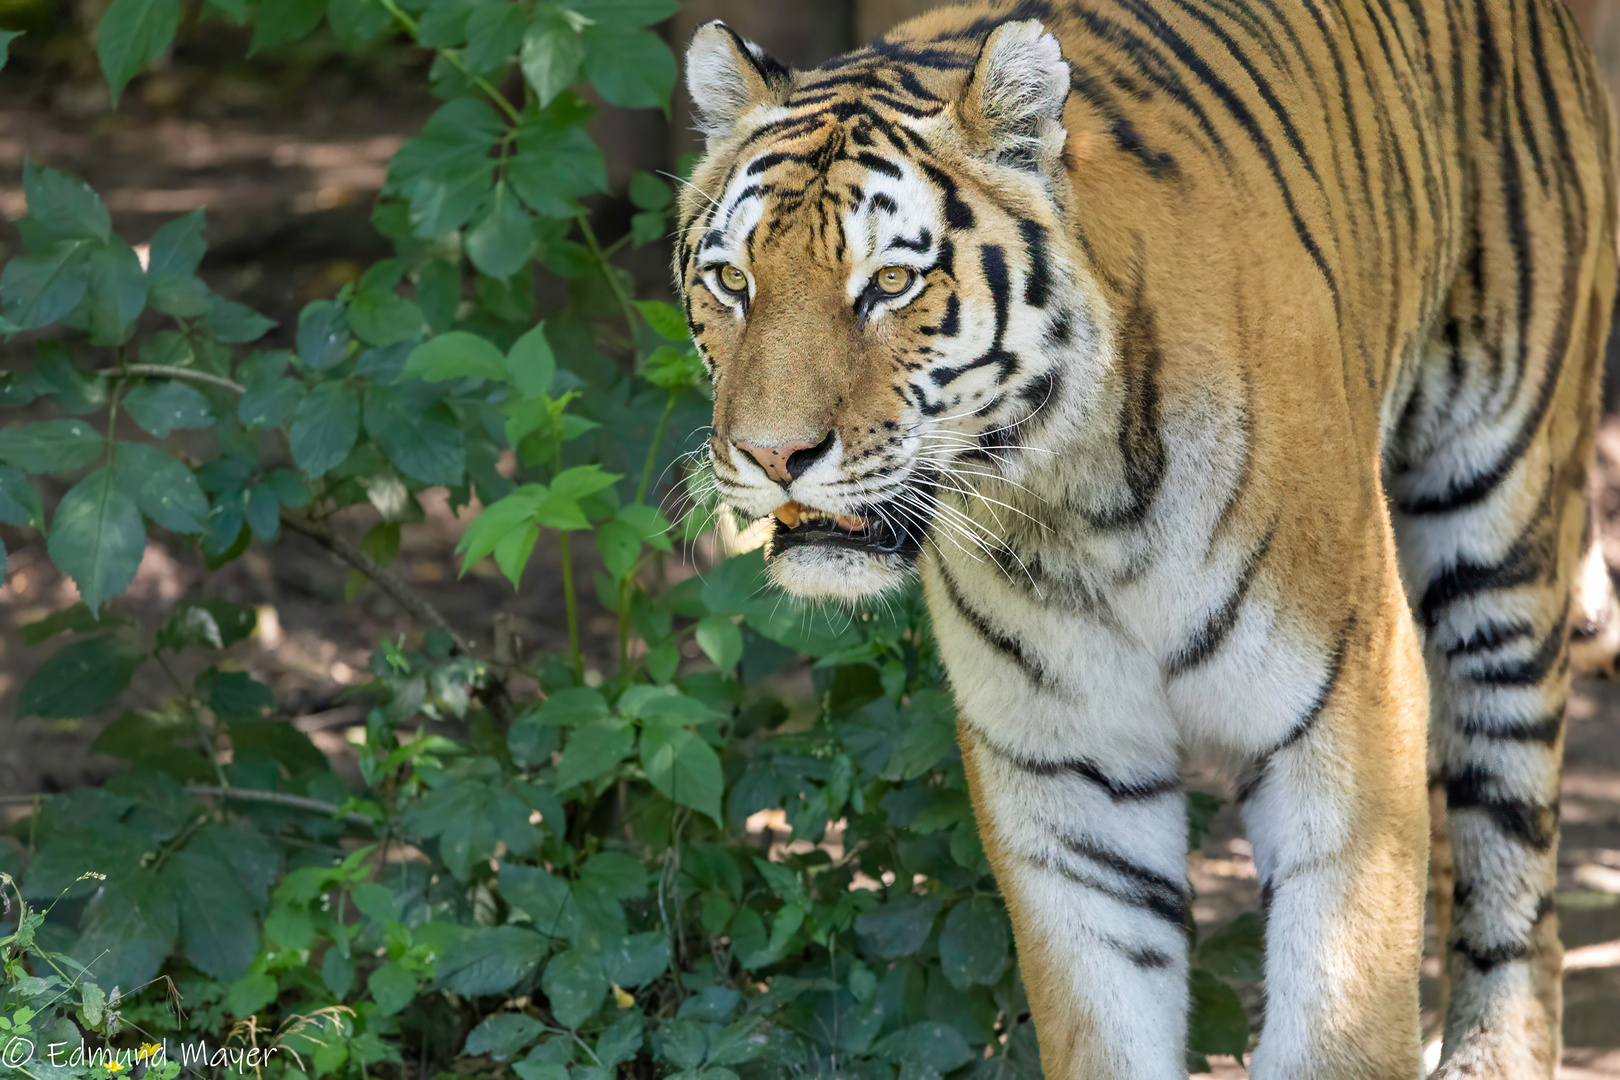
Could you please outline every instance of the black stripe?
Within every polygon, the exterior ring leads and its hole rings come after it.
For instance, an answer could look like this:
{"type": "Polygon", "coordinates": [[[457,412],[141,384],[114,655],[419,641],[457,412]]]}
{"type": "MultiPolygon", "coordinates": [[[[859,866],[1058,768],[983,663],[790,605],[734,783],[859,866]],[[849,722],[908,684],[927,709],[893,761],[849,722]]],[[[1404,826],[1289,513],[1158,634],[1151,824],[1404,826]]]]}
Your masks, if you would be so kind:
{"type": "Polygon", "coordinates": [[[1119,334],[1119,352],[1123,360],[1124,389],[1118,441],[1129,498],[1123,505],[1097,512],[1086,506],[1078,511],[1091,527],[1101,530],[1127,528],[1144,522],[1160,488],[1168,465],[1168,453],[1159,428],[1159,399],[1158,374],[1163,362],[1154,312],[1145,303],[1146,280],[1140,280],[1130,309],[1125,314],[1119,334]]]}
{"type": "Polygon", "coordinates": [[[873,172],[894,179],[902,179],[904,174],[899,167],[886,159],[870,152],[862,152],[855,155],[853,159],[856,163],[861,164],[873,172]]]}
{"type": "Polygon", "coordinates": [[[1029,655],[1019,640],[996,627],[988,618],[967,603],[943,559],[939,563],[940,576],[952,607],[975,631],[987,643],[1018,667],[1031,682],[1038,686],[1048,685],[1048,677],[1039,660],[1029,655]]]}
{"type": "Polygon", "coordinates": [[[1356,622],[1356,615],[1351,611],[1342,626],[1321,687],[1309,708],[1280,741],[1256,757],[1239,781],[1237,795],[1239,803],[1246,802],[1254,795],[1265,778],[1268,767],[1277,754],[1298,743],[1310,732],[1325,710],[1342,675],[1350,638],[1356,622]]]}
{"type": "Polygon", "coordinates": [[[1459,937],[1452,945],[1453,951],[1467,959],[1479,973],[1484,974],[1506,963],[1527,959],[1530,955],[1531,951],[1528,945],[1522,942],[1510,942],[1482,949],[1459,937]]]}
{"type": "Polygon", "coordinates": [[[1449,659],[1489,651],[1515,641],[1530,637],[1534,632],[1534,627],[1527,620],[1508,624],[1492,622],[1473,630],[1468,637],[1447,648],[1444,654],[1449,659]]]}
{"type": "Polygon", "coordinates": [[[1064,845],[1073,853],[1108,869],[1131,882],[1127,902],[1149,911],[1177,927],[1185,927],[1188,919],[1188,903],[1184,886],[1117,853],[1081,839],[1065,838],[1064,845]]]}
{"type": "Polygon", "coordinates": [[[1051,281],[1046,229],[1039,223],[1025,218],[1019,224],[1020,231],[1027,253],[1029,265],[1025,281],[1024,300],[1027,305],[1037,308],[1044,308],[1050,297],[1051,281]]]}
{"type": "Polygon", "coordinates": [[[1445,782],[1448,812],[1471,809],[1483,810],[1501,832],[1536,851],[1548,851],[1557,834],[1557,810],[1555,806],[1546,806],[1529,799],[1494,796],[1488,789],[1501,780],[1496,773],[1481,765],[1471,764],[1459,772],[1447,775],[1445,782]]]}
{"type": "Polygon", "coordinates": [[[873,210],[877,210],[896,215],[899,211],[898,205],[892,197],[884,193],[876,193],[869,198],[868,204],[873,210]]]}
{"type": "Polygon", "coordinates": [[[1536,685],[1545,680],[1563,654],[1568,638],[1567,612],[1548,633],[1530,656],[1515,660],[1505,661],[1474,671],[1460,674],[1473,683],[1499,687],[1519,687],[1536,685]]]}
{"type": "Polygon", "coordinates": [[[1547,746],[1555,744],[1564,724],[1564,709],[1561,705],[1558,709],[1536,719],[1527,721],[1520,720],[1506,721],[1488,719],[1476,716],[1460,716],[1453,722],[1457,731],[1467,736],[1509,742],[1536,743],[1547,746]]]}
{"type": "Polygon", "coordinates": [[[1470,598],[1482,592],[1515,588],[1535,582],[1542,576],[1553,557],[1551,539],[1535,520],[1541,514],[1532,516],[1532,529],[1539,530],[1537,535],[1521,536],[1500,562],[1493,565],[1483,565],[1463,560],[1441,572],[1427,585],[1417,606],[1422,623],[1432,631],[1444,610],[1457,601],[1470,598]]]}
{"type": "Polygon", "coordinates": [[[1220,647],[1235,625],[1240,610],[1261,564],[1267,556],[1275,531],[1273,527],[1244,562],[1231,592],[1223,603],[1176,653],[1171,656],[1164,666],[1169,677],[1178,677],[1206,662],[1220,647]]]}
{"type": "Polygon", "coordinates": [[[939,168],[926,161],[917,162],[929,179],[941,189],[946,223],[951,230],[971,230],[975,224],[975,217],[971,208],[961,198],[955,181],[939,168]]]}

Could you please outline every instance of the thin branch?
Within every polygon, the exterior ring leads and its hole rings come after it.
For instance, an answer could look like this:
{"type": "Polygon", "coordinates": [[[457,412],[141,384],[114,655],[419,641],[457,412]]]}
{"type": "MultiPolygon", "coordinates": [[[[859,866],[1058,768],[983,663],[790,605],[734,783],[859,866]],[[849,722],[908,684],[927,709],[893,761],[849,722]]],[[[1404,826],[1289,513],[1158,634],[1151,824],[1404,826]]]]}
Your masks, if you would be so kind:
{"type": "Polygon", "coordinates": [[[198,370],[175,366],[151,364],[128,364],[122,370],[128,374],[196,382],[228,390],[238,394],[245,393],[246,387],[229,378],[198,370]]]}
{"type": "Polygon", "coordinates": [[[305,536],[326,549],[376,583],[387,595],[421,622],[435,626],[449,634],[460,652],[471,655],[470,643],[457,634],[442,614],[430,603],[413,590],[394,572],[381,565],[325,525],[293,511],[283,510],[281,516],[282,523],[293,531],[305,536]]]}
{"type": "Polygon", "coordinates": [[[285,793],[250,789],[231,788],[194,784],[188,784],[186,790],[191,795],[238,801],[263,803],[335,816],[351,824],[373,827],[378,823],[372,817],[356,812],[343,812],[337,805],[317,799],[285,793]]]}

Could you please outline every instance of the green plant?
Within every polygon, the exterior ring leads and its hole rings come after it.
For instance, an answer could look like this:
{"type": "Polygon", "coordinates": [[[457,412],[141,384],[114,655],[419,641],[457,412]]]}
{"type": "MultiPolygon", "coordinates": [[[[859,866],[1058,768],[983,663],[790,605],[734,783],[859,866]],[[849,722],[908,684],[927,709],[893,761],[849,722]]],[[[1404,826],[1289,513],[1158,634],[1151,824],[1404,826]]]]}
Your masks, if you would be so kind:
{"type": "MultiPolygon", "coordinates": [[[[636,295],[613,254],[663,236],[672,195],[657,176],[635,176],[631,232],[603,246],[579,201],[608,187],[576,78],[621,107],[665,106],[675,62],[651,25],[675,10],[672,0],[392,1],[209,3],[228,19],[253,20],[256,50],[306,34],[325,16],[338,39],[357,44],[395,30],[437,53],[431,79],[446,103],[396,156],[373,218],[397,253],[300,315],[288,350],[261,346],[273,323],[212,291],[196,274],[205,249],[201,212],[164,225],[140,260],[89,187],[48,167],[25,166],[24,253],[0,273],[0,332],[33,335],[33,362],[0,375],[0,408],[49,403],[57,417],[0,427],[0,523],[38,530],[83,600],[27,628],[29,641],[68,640],[21,690],[22,713],[67,720],[109,709],[146,663],[169,675],[173,693],[122,711],[94,746],[131,764],[108,785],[40,799],[0,855],[22,882],[4,952],[4,1035],[52,1028],[61,1042],[131,1050],[162,1043],[163,1060],[276,1077],[510,1071],[523,1080],[633,1076],[1033,1077],[1040,1073],[1008,926],[973,825],[948,695],[918,594],[851,617],[766,595],[757,551],[666,587],[661,562],[701,531],[707,506],[673,526],[654,499],[674,455],[671,435],[707,418],[704,375],[677,309],[636,295]],[[293,530],[325,546],[419,620],[418,640],[382,643],[372,658],[357,789],[279,712],[270,689],[229,664],[228,650],[255,631],[255,612],[205,595],[185,599],[148,635],[120,605],[153,528],[197,549],[214,569],[293,530]],[[476,650],[389,568],[430,487],[484,507],[460,540],[464,567],[490,557],[515,586],[539,544],[557,546],[570,645],[565,655],[519,662],[506,649],[476,650]],[[615,663],[587,673],[578,626],[581,584],[619,621],[615,663]],[[335,515],[369,503],[378,519],[357,545],[343,538],[335,515]],[[811,700],[783,700],[775,674],[809,661],[811,700]],[[566,281],[567,305],[541,313],[534,298],[540,275],[566,281]],[[38,476],[69,484],[48,524],[38,476]],[[179,653],[218,656],[192,680],[176,676],[179,653]],[[593,543],[599,568],[583,583],[574,533],[593,543]],[[512,700],[517,675],[542,687],[536,700],[512,700]],[[501,93],[515,67],[522,100],[501,93]],[[708,662],[682,659],[689,640],[708,662]]],[[[1239,919],[1198,946],[1193,1051],[1244,1053],[1248,1022],[1230,983],[1258,980],[1258,924],[1239,919]]],[[[174,36],[179,0],[114,0],[100,29],[100,57],[114,94],[174,36]]],[[[34,1058],[0,1064],[28,1077],[115,1075],[122,1066],[34,1058]]]]}

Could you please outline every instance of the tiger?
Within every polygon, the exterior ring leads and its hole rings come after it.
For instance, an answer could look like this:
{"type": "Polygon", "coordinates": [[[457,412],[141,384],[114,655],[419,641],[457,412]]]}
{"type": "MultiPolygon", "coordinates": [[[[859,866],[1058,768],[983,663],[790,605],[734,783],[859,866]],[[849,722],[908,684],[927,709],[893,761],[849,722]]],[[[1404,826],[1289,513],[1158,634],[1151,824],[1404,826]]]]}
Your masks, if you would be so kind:
{"type": "Polygon", "coordinates": [[[1615,129],[1609,101],[1576,25],[1559,0],[991,0],[932,10],[813,70],[793,70],[720,21],[698,27],[685,54],[685,81],[704,148],[678,203],[675,280],[714,394],[707,458],[720,499],[740,518],[766,519],[768,575],[788,595],[855,605],[919,579],[958,711],[958,741],[981,841],[1007,907],[1046,1077],[1185,1078],[1190,971],[1186,754],[1206,754],[1228,766],[1260,884],[1265,933],[1263,1022],[1247,1064],[1256,1080],[1423,1076],[1419,991],[1431,825],[1450,840],[1434,861],[1447,990],[1436,1077],[1551,1078],[1561,1052],[1560,946],[1553,898],[1571,637],[1587,625],[1594,553],[1588,495],[1602,356],[1616,287],[1615,129]]]}

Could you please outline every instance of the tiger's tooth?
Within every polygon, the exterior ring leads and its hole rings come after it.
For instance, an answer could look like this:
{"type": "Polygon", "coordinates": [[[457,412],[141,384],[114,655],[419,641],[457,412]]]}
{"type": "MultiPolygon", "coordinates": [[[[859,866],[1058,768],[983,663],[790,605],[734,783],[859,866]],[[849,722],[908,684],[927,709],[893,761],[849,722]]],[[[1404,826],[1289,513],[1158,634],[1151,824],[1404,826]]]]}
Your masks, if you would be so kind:
{"type": "Polygon", "coordinates": [[[844,530],[852,532],[864,531],[865,527],[864,519],[857,515],[839,515],[836,519],[837,525],[844,530]]]}
{"type": "Polygon", "coordinates": [[[795,502],[789,502],[777,508],[774,512],[774,516],[790,529],[798,525],[805,509],[799,504],[795,502]]]}

